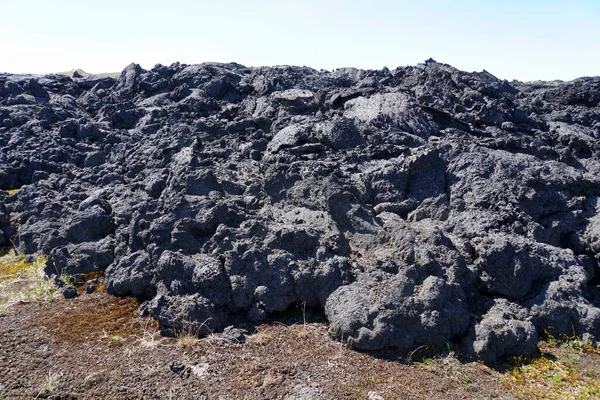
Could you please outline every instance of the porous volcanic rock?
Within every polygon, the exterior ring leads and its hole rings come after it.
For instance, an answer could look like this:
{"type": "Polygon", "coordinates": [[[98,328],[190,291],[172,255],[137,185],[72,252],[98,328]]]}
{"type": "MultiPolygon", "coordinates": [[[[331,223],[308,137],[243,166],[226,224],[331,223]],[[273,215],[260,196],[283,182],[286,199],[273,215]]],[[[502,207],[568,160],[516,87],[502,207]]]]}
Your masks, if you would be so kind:
{"type": "Polygon", "coordinates": [[[248,68],[238,64],[158,65],[147,71],[132,63],[117,79],[101,76],[47,76],[0,75],[0,189],[20,189],[12,195],[0,191],[0,246],[12,243],[27,254],[46,254],[48,275],[105,271],[108,292],[145,299],[142,310],[167,326],[205,333],[222,329],[241,318],[257,322],[297,304],[323,309],[335,337],[361,349],[461,343],[466,354],[490,362],[501,356],[534,353],[539,333],[574,334],[600,340],[600,78],[584,78],[569,82],[505,82],[486,72],[467,73],[431,60],[417,66],[378,70],[339,69],[329,72],[303,67],[248,68]]]}

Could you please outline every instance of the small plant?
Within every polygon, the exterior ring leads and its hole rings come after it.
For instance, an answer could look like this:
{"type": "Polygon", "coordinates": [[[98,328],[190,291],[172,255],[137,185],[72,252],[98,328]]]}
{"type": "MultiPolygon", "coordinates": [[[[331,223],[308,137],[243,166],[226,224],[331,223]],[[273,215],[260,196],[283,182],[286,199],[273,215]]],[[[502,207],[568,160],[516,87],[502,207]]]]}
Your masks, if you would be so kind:
{"type": "Polygon", "coordinates": [[[595,353],[600,354],[600,349],[593,344],[589,341],[583,340],[577,335],[573,334],[572,336],[566,335],[561,335],[558,337],[553,336],[552,334],[547,331],[544,331],[541,336],[541,340],[550,346],[554,347],[558,347],[569,348],[585,353],[595,353]]]}
{"type": "Polygon", "coordinates": [[[438,360],[434,358],[428,358],[426,357],[414,362],[414,365],[418,368],[426,370],[431,370],[435,369],[437,364],[438,364],[438,360]]]}
{"type": "Polygon", "coordinates": [[[570,340],[563,344],[563,346],[569,347],[576,350],[580,351],[580,352],[589,354],[592,353],[600,354],[600,349],[593,344],[589,341],[584,341],[577,337],[577,338],[570,340]]]}
{"type": "Polygon", "coordinates": [[[303,324],[306,328],[306,301],[302,301],[304,302],[300,303],[300,307],[302,311],[303,320],[303,324]]]}
{"type": "Polygon", "coordinates": [[[177,340],[178,338],[178,343],[184,348],[192,348],[198,343],[199,339],[196,335],[191,332],[183,330],[179,334],[177,340]]]}
{"type": "Polygon", "coordinates": [[[68,285],[75,285],[77,284],[77,280],[71,275],[68,273],[63,273],[65,274],[61,274],[59,278],[63,281],[68,285]]]}
{"type": "Polygon", "coordinates": [[[151,349],[155,348],[159,346],[161,341],[158,337],[160,334],[158,327],[149,327],[154,321],[148,319],[144,323],[142,327],[142,335],[137,337],[139,342],[142,347],[151,349]]]}
{"type": "Polygon", "coordinates": [[[429,347],[425,345],[421,345],[410,352],[407,357],[406,360],[407,363],[410,364],[413,362],[413,358],[418,351],[423,350],[427,350],[428,348],[429,347]]]}
{"type": "Polygon", "coordinates": [[[51,394],[56,391],[60,381],[61,374],[55,373],[49,371],[44,379],[44,383],[38,394],[36,398],[47,395],[51,394]]]}
{"type": "Polygon", "coordinates": [[[142,347],[152,349],[158,347],[160,344],[160,339],[157,339],[154,335],[150,335],[144,334],[143,336],[139,337],[138,338],[139,341],[142,347]]]}

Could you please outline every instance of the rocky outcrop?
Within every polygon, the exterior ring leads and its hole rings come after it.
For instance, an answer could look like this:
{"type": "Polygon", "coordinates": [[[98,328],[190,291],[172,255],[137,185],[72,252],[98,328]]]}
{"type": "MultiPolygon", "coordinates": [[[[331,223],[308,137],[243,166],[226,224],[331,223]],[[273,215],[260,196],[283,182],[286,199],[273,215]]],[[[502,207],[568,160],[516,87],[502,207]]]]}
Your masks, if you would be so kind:
{"type": "Polygon", "coordinates": [[[459,342],[470,356],[488,361],[508,355],[533,353],[540,332],[577,334],[591,340],[600,339],[600,78],[586,78],[570,82],[508,83],[486,72],[469,74],[431,60],[418,66],[376,71],[341,69],[330,72],[297,67],[247,68],[238,64],[158,65],[149,72],[132,63],[117,79],[106,77],[0,75],[0,189],[19,189],[15,195],[0,194],[0,245],[12,242],[23,252],[47,254],[47,274],[105,271],[108,292],[144,298],[143,310],[165,325],[205,333],[224,328],[241,316],[255,322],[300,303],[324,310],[334,336],[360,349],[400,348],[459,342]]]}

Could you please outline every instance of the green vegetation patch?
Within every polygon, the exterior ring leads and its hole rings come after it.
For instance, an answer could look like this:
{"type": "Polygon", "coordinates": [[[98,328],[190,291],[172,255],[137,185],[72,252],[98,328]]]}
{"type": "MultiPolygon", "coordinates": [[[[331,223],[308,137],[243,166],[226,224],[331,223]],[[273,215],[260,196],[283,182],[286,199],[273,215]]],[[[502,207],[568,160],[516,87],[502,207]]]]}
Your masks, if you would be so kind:
{"type": "Polygon", "coordinates": [[[54,299],[55,289],[51,281],[44,273],[45,257],[39,257],[34,263],[28,263],[24,256],[15,254],[13,250],[4,253],[0,258],[0,315],[5,315],[13,305],[26,302],[44,303],[54,299]]]}
{"type": "Polygon", "coordinates": [[[4,281],[17,278],[20,275],[24,273],[28,269],[33,267],[33,264],[27,263],[24,257],[18,257],[13,254],[12,253],[4,256],[0,258],[0,281],[4,281]]]}
{"type": "Polygon", "coordinates": [[[567,340],[550,338],[550,340],[540,343],[542,355],[535,358],[516,357],[510,360],[513,366],[503,377],[503,384],[511,389],[518,398],[527,399],[531,398],[550,399],[600,399],[600,351],[590,343],[584,342],[577,338],[567,340]]]}

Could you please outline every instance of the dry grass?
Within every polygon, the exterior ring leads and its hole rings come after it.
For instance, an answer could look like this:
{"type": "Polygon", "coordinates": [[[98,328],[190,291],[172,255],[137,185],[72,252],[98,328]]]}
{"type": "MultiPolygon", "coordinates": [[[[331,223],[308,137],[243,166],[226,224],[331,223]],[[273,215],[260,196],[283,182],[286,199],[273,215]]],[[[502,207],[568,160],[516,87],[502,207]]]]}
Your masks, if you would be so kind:
{"type": "Polygon", "coordinates": [[[85,282],[96,279],[99,281],[96,285],[96,292],[102,292],[106,291],[105,280],[104,275],[104,271],[93,271],[84,274],[81,283],[78,288],[78,292],[81,293],[85,290],[85,285],[82,284],[85,282]]]}
{"type": "Polygon", "coordinates": [[[178,336],[177,340],[179,345],[184,348],[189,349],[193,348],[199,341],[200,340],[197,335],[191,332],[185,331],[181,331],[178,336]]]}
{"type": "MultiPolygon", "coordinates": [[[[69,301],[69,307],[59,307],[60,311],[53,313],[49,311],[47,316],[40,319],[37,323],[47,327],[52,334],[67,342],[80,343],[88,341],[106,339],[112,346],[123,344],[126,339],[140,333],[140,323],[145,325],[144,333],[152,330],[153,337],[158,335],[158,324],[153,319],[143,319],[138,316],[139,302],[132,298],[121,298],[110,296],[99,296],[96,301],[77,302],[69,301]]],[[[34,263],[27,263],[25,257],[18,255],[12,250],[5,250],[0,259],[0,315],[6,315],[13,306],[20,303],[29,303],[33,302],[40,304],[54,300],[56,289],[49,278],[44,274],[45,258],[40,256],[34,263]]],[[[97,290],[104,291],[103,272],[94,272],[84,275],[84,281],[100,278],[97,290]]]]}
{"type": "Polygon", "coordinates": [[[13,195],[18,192],[19,189],[9,189],[4,191],[9,195],[13,195]]]}
{"type": "Polygon", "coordinates": [[[49,371],[44,379],[44,383],[38,394],[35,398],[39,398],[40,396],[47,397],[52,394],[57,390],[60,380],[60,374],[50,371],[49,371]]]}
{"type": "MultiPolygon", "coordinates": [[[[72,388],[79,398],[167,398],[170,390],[173,398],[241,398],[285,398],[296,386],[309,387],[317,398],[354,399],[439,399],[494,398],[505,400],[517,398],[582,399],[600,398],[600,354],[591,345],[575,340],[557,343],[542,343],[543,357],[532,359],[514,359],[512,365],[507,363],[494,368],[478,363],[461,360],[455,348],[448,347],[442,355],[429,353],[424,348],[414,353],[409,363],[407,355],[390,351],[374,354],[357,352],[330,338],[325,322],[304,322],[301,314],[297,319],[298,323],[290,325],[278,323],[259,325],[244,343],[232,343],[216,333],[199,340],[190,334],[180,334],[178,338],[161,338],[157,322],[136,316],[137,305],[133,300],[115,298],[105,293],[95,293],[72,300],[61,300],[43,307],[24,306],[23,310],[32,313],[24,325],[15,323],[22,314],[14,313],[7,317],[2,342],[11,355],[3,369],[27,382],[30,376],[36,376],[33,397],[45,383],[43,379],[48,370],[61,372],[56,391],[44,390],[47,395],[63,395],[72,388]],[[172,360],[186,366],[184,373],[178,377],[167,367],[172,360]],[[46,353],[40,354],[36,351],[44,341],[50,344],[46,353]],[[142,388],[161,388],[162,392],[146,392],[142,388]],[[127,396],[114,388],[128,387],[127,396]]],[[[20,394],[15,386],[11,394],[20,394]]]]}
{"type": "Polygon", "coordinates": [[[44,267],[46,261],[44,257],[39,257],[34,263],[28,263],[23,256],[15,254],[13,250],[5,251],[0,258],[0,315],[5,315],[14,304],[31,302],[40,303],[48,302],[54,299],[55,288],[50,280],[44,273],[44,267]]]}
{"type": "Polygon", "coordinates": [[[417,368],[437,374],[446,377],[449,381],[454,382],[466,388],[473,380],[472,375],[461,361],[460,361],[452,350],[446,354],[430,358],[425,358],[414,363],[417,368]]]}
{"type": "Polygon", "coordinates": [[[136,336],[137,340],[141,347],[148,349],[153,349],[157,347],[161,344],[160,332],[158,323],[154,320],[148,318],[141,322],[140,321],[139,329],[142,333],[136,336]]]}

